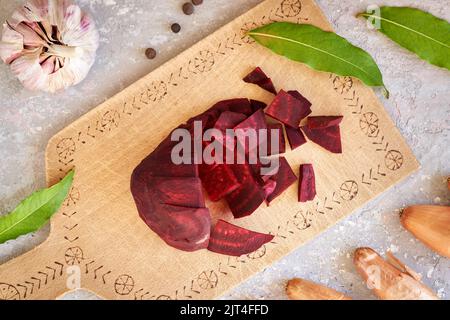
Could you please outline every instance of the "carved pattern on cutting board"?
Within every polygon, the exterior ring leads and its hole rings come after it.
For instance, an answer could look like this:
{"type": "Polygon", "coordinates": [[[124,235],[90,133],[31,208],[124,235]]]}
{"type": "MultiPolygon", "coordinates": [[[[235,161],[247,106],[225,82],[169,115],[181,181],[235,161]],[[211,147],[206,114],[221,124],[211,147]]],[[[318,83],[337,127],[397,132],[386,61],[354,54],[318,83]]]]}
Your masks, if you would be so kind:
{"type": "MultiPolygon", "coordinates": [[[[272,247],[308,230],[317,223],[321,216],[329,214],[339,214],[341,207],[357,198],[363,188],[370,188],[403,166],[404,160],[402,153],[394,148],[395,141],[387,141],[382,131],[382,124],[379,116],[364,103],[358,93],[353,78],[330,74],[331,87],[342,99],[345,104],[344,112],[349,114],[352,121],[356,121],[362,133],[366,138],[367,145],[376,153],[385,153],[384,162],[338,184],[335,190],[329,194],[320,196],[313,201],[306,204],[300,204],[297,212],[270,232],[275,236],[273,241],[265,245],[255,252],[239,257],[222,257],[216,268],[205,270],[194,276],[185,284],[172,292],[153,292],[137,283],[134,276],[121,272],[115,273],[98,260],[85,257],[82,249],[75,245],[79,239],[77,231],[83,221],[78,221],[76,206],[81,197],[79,187],[73,187],[63,207],[64,225],[64,240],[69,244],[63,260],[68,265],[81,265],[84,275],[97,282],[118,296],[128,299],[145,300],[195,299],[205,292],[219,287],[223,279],[238,271],[241,265],[255,262],[271,253],[272,247]]],[[[226,37],[195,53],[182,64],[177,66],[164,79],[155,79],[141,88],[132,98],[107,108],[99,114],[96,119],[72,136],[61,139],[56,145],[56,152],[61,172],[66,172],[76,163],[76,153],[82,147],[120,127],[124,118],[137,116],[149,107],[158,105],[176,88],[188,83],[190,79],[210,72],[224,59],[235,52],[242,46],[254,45],[254,41],[245,34],[252,29],[276,21],[306,22],[310,19],[302,13],[303,6],[301,0],[280,0],[280,4],[255,20],[244,22],[236,32],[232,32],[226,37]]],[[[23,283],[15,285],[0,283],[0,296],[6,292],[8,297],[25,298],[32,295],[32,290],[39,290],[39,283],[30,278],[23,283]]],[[[63,266],[58,261],[45,267],[48,274],[45,283],[62,275],[63,266]]]]}
{"type": "Polygon", "coordinates": [[[0,283],[0,300],[12,300],[31,299],[40,291],[44,289],[54,281],[63,276],[64,264],[58,261],[53,261],[32,273],[30,276],[24,278],[24,280],[16,284],[0,283]]]}

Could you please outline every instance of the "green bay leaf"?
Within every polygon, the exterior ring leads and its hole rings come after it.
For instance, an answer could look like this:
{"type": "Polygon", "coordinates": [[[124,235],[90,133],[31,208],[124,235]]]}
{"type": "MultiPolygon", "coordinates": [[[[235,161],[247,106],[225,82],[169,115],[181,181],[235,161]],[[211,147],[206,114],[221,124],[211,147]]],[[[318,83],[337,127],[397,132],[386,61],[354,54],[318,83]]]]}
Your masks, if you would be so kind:
{"type": "Polygon", "coordinates": [[[38,230],[50,219],[52,215],[58,211],[61,205],[67,196],[70,190],[73,181],[74,171],[70,171],[63,180],[51,187],[37,192],[21,202],[11,213],[0,217],[0,244],[10,240],[15,239],[22,235],[30,233],[38,230]]]}
{"type": "Polygon", "coordinates": [[[378,87],[383,87],[385,95],[388,96],[388,92],[385,87],[382,75],[374,59],[365,51],[353,45],[347,40],[332,32],[328,32],[309,24],[298,24],[286,22],[275,22],[250,31],[248,34],[250,36],[260,44],[270,49],[276,53],[292,60],[304,63],[316,70],[330,72],[338,75],[355,77],[359,79],[369,86],[378,87]]]}
{"type": "Polygon", "coordinates": [[[361,13],[358,15],[370,20],[375,26],[378,21],[379,31],[381,32],[400,45],[416,54],[421,58],[437,66],[446,68],[450,70],[450,24],[445,20],[438,18],[431,14],[418,9],[407,7],[386,7],[380,7],[379,14],[375,13],[361,13]]]}

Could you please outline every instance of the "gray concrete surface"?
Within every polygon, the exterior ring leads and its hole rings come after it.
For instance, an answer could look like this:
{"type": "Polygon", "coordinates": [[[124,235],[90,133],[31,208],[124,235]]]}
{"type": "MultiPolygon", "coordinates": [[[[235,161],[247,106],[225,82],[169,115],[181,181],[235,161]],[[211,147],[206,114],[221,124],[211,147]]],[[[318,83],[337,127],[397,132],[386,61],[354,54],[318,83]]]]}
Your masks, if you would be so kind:
{"type": "MultiPolygon", "coordinates": [[[[225,295],[223,299],[285,299],[284,288],[287,279],[298,276],[316,281],[347,293],[357,299],[375,299],[354,271],[351,260],[352,251],[359,246],[369,246],[383,253],[390,249],[422,275],[425,283],[431,287],[444,299],[450,299],[450,260],[438,256],[416,240],[400,226],[398,216],[400,208],[413,204],[433,204],[450,205],[449,192],[446,188],[446,177],[450,175],[450,94],[450,71],[429,65],[374,31],[368,31],[363,21],[354,18],[355,13],[364,10],[370,4],[416,6],[450,21],[450,2],[441,0],[417,1],[396,0],[392,1],[317,0],[339,34],[370,52],[378,63],[385,77],[385,82],[391,92],[391,100],[383,100],[387,110],[407,140],[422,165],[423,169],[314,240],[268,268],[225,295]]],[[[91,11],[99,26],[101,42],[96,63],[88,77],[81,85],[56,95],[28,92],[14,79],[7,66],[0,64],[0,214],[5,214],[34,190],[44,187],[44,152],[48,139],[80,116],[230,20],[257,4],[261,0],[205,0],[192,17],[184,16],[180,9],[183,0],[78,0],[80,4],[91,11]],[[150,61],[144,58],[143,50],[151,45],[159,50],[157,59],[150,61]],[[177,35],[170,33],[169,25],[176,21],[182,25],[182,32],[177,35]]],[[[37,233],[0,245],[0,264],[30,249],[45,239],[49,231],[47,227],[37,233]]],[[[21,0],[0,0],[0,21],[4,21],[21,0]]],[[[84,292],[67,294],[66,299],[87,299],[96,297],[84,292]]]]}

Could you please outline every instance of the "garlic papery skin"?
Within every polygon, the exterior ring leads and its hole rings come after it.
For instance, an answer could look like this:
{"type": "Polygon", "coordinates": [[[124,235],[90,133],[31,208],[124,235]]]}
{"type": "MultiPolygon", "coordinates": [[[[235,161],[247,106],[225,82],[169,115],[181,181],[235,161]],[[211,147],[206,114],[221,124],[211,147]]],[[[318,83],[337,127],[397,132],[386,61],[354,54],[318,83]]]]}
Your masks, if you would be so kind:
{"type": "Polygon", "coordinates": [[[79,83],[86,77],[94,62],[99,42],[99,36],[94,21],[74,3],[70,0],[29,0],[21,7],[17,9],[3,25],[2,37],[0,43],[0,57],[6,64],[10,65],[12,71],[26,89],[50,92],[56,92],[79,83]]]}

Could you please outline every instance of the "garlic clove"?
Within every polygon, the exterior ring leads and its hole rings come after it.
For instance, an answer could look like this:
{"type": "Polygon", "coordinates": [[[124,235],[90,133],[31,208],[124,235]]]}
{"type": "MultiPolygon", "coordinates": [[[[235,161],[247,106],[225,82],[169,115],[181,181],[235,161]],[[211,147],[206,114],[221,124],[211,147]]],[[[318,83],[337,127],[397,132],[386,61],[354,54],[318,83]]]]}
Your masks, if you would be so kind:
{"type": "Polygon", "coordinates": [[[27,24],[23,22],[15,26],[15,31],[19,33],[23,36],[23,43],[24,47],[33,48],[46,46],[46,41],[40,37],[36,30],[39,29],[38,25],[35,23],[31,24],[27,24]]]}
{"type": "Polygon", "coordinates": [[[7,64],[9,64],[21,55],[23,49],[23,36],[19,33],[11,28],[6,22],[3,26],[2,37],[2,41],[0,41],[0,58],[7,64]]]}
{"type": "Polygon", "coordinates": [[[444,206],[430,206],[423,205],[419,206],[412,206],[404,209],[401,215],[401,222],[403,226],[422,242],[439,254],[450,258],[450,207],[444,206]]]}
{"type": "Polygon", "coordinates": [[[381,299],[386,300],[438,300],[438,297],[427,287],[408,273],[400,270],[390,263],[386,261],[376,252],[372,249],[368,248],[358,248],[354,254],[354,264],[358,272],[364,280],[369,288],[381,299]]]}
{"type": "Polygon", "coordinates": [[[304,279],[295,278],[289,281],[286,288],[286,292],[288,296],[291,300],[351,300],[351,298],[346,296],[343,294],[330,288],[326,287],[304,279]]]}

